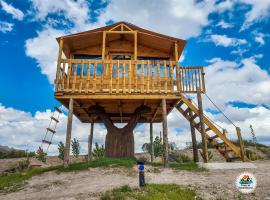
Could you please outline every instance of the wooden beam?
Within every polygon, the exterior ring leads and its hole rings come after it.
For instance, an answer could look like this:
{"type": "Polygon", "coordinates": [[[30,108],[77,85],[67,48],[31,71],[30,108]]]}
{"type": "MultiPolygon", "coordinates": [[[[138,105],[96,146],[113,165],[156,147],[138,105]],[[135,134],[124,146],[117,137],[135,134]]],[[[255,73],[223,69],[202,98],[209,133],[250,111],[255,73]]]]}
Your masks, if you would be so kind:
{"type": "Polygon", "coordinates": [[[134,35],[134,60],[137,60],[137,33],[135,30],[134,35]]]}
{"type": "Polygon", "coordinates": [[[178,50],[178,44],[175,40],[175,60],[178,64],[179,57],[178,50]]]}
{"type": "Polygon", "coordinates": [[[241,129],[238,127],[236,127],[236,130],[240,146],[240,156],[242,161],[245,161],[245,153],[244,144],[241,134],[241,129]]]}
{"type": "Polygon", "coordinates": [[[72,127],[73,110],[73,99],[70,99],[69,102],[69,108],[68,117],[67,126],[66,137],[66,141],[64,153],[64,166],[67,167],[69,163],[70,146],[71,137],[72,127]]]}
{"type": "Polygon", "coordinates": [[[58,60],[57,64],[56,79],[56,92],[58,89],[59,80],[60,76],[59,78],[60,74],[61,63],[62,57],[63,43],[63,39],[61,37],[59,45],[58,60]]]}
{"type": "Polygon", "coordinates": [[[106,46],[106,31],[103,31],[103,35],[102,48],[102,59],[104,60],[105,59],[105,55],[106,49],[105,50],[106,46]]]}
{"type": "Polygon", "coordinates": [[[151,153],[150,151],[151,155],[151,162],[153,162],[154,156],[154,152],[153,137],[153,124],[151,121],[150,126],[150,141],[151,153]]]}
{"type": "Polygon", "coordinates": [[[163,128],[163,153],[164,167],[169,167],[169,163],[168,156],[169,156],[168,151],[168,136],[167,119],[167,114],[166,103],[166,99],[162,99],[162,112],[163,124],[162,122],[163,128]]]}
{"type": "Polygon", "coordinates": [[[157,114],[159,108],[161,104],[161,102],[157,107],[152,118],[151,122],[153,122],[154,121],[157,114]]]}
{"type": "MultiPolygon", "coordinates": [[[[190,123],[191,135],[192,141],[193,157],[194,162],[199,162],[198,151],[196,138],[195,129],[192,122],[194,120],[191,120],[190,123]]],[[[193,113],[191,109],[189,111],[189,117],[191,118],[193,114],[191,113],[193,113]]],[[[189,101],[191,102],[190,98],[189,101]]],[[[196,115],[195,112],[194,115],[196,115]]]]}
{"type": "Polygon", "coordinates": [[[89,162],[92,158],[92,150],[93,136],[94,127],[94,123],[92,120],[90,128],[90,133],[88,137],[88,160],[89,162]]]}
{"type": "Polygon", "coordinates": [[[198,108],[198,109],[200,121],[199,124],[200,122],[200,129],[202,140],[202,147],[203,159],[206,164],[208,161],[208,155],[207,144],[207,140],[206,136],[204,120],[202,119],[204,119],[203,108],[201,95],[201,91],[199,87],[198,86],[197,91],[198,108]]]}

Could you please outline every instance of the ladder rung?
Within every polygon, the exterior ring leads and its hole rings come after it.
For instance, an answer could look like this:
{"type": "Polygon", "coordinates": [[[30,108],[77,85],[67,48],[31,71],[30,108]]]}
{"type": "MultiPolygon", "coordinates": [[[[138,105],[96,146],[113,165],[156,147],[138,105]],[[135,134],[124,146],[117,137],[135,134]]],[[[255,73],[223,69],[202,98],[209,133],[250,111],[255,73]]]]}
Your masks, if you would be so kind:
{"type": "Polygon", "coordinates": [[[59,108],[55,106],[54,108],[55,110],[56,111],[60,113],[62,113],[62,112],[59,108]]]}
{"type": "Polygon", "coordinates": [[[214,136],[207,138],[210,140],[211,140],[215,139],[219,137],[218,135],[214,135],[214,136]]]}
{"type": "Polygon", "coordinates": [[[190,108],[187,108],[183,113],[183,114],[185,117],[190,110],[190,108]]]}
{"type": "Polygon", "coordinates": [[[47,131],[49,131],[53,133],[53,134],[57,132],[56,131],[51,129],[52,128],[47,128],[47,131]]]}
{"type": "Polygon", "coordinates": [[[196,124],[195,127],[195,128],[199,129],[201,123],[200,122],[196,124]]]}
{"type": "Polygon", "coordinates": [[[215,144],[216,147],[220,147],[224,145],[226,143],[221,142],[223,143],[219,143],[215,144]]]}
{"type": "Polygon", "coordinates": [[[52,116],[51,115],[51,119],[58,123],[59,123],[59,120],[52,116]]]}
{"type": "Polygon", "coordinates": [[[192,121],[198,116],[195,112],[193,115],[189,120],[192,121]]]}
{"type": "Polygon", "coordinates": [[[185,103],[181,100],[179,103],[178,103],[179,108],[180,107],[185,103]]]}
{"type": "Polygon", "coordinates": [[[50,145],[51,144],[53,143],[51,142],[46,140],[42,140],[43,143],[46,143],[50,145]]]}
{"type": "Polygon", "coordinates": [[[206,132],[211,131],[209,130],[213,130],[209,127],[205,129],[206,132]]]}

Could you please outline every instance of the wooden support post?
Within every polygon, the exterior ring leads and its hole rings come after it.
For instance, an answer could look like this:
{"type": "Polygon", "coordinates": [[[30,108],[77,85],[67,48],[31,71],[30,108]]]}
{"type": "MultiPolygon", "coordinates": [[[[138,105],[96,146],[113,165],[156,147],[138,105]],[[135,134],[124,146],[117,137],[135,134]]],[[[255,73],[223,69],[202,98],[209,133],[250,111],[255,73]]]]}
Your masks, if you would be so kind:
{"type": "Polygon", "coordinates": [[[92,157],[92,149],[93,135],[94,127],[94,123],[92,120],[90,128],[90,133],[88,137],[88,161],[90,161],[92,157]]]}
{"type": "Polygon", "coordinates": [[[64,156],[64,166],[67,167],[69,162],[70,146],[71,137],[72,127],[73,110],[73,99],[70,99],[69,102],[69,106],[68,119],[67,123],[66,140],[64,156]]]}
{"type": "Polygon", "coordinates": [[[102,48],[102,60],[106,59],[105,58],[105,56],[106,48],[105,50],[106,46],[106,31],[103,31],[103,35],[102,48]]]}
{"type": "Polygon", "coordinates": [[[153,162],[154,154],[153,138],[153,125],[151,121],[150,124],[150,139],[151,153],[151,162],[153,162]]]}
{"type": "Polygon", "coordinates": [[[242,161],[245,161],[245,155],[244,144],[241,134],[241,129],[238,127],[236,127],[236,130],[240,146],[240,150],[241,158],[242,161]]]}
{"type": "MultiPolygon", "coordinates": [[[[196,138],[195,127],[193,125],[191,120],[190,122],[191,136],[192,140],[193,156],[194,163],[195,162],[199,162],[198,151],[196,138]]],[[[192,117],[192,111],[190,108],[189,113],[189,117],[192,117]]],[[[189,101],[191,101],[190,98],[189,101]]]]}
{"type": "Polygon", "coordinates": [[[59,81],[60,77],[60,75],[61,71],[60,73],[61,64],[62,54],[63,44],[63,40],[61,37],[59,45],[58,59],[57,64],[56,79],[56,91],[58,91],[59,87],[60,79],[59,81]]]}
{"type": "Polygon", "coordinates": [[[164,163],[164,167],[168,167],[169,166],[168,159],[168,138],[167,121],[167,114],[166,103],[166,99],[162,99],[162,112],[163,124],[162,122],[163,128],[163,155],[164,163]]]}
{"type": "Polygon", "coordinates": [[[197,90],[197,94],[198,106],[200,122],[200,126],[202,141],[202,153],[204,162],[207,163],[208,161],[208,153],[206,137],[205,126],[203,119],[203,108],[201,94],[201,90],[198,86],[197,90]]]}
{"type": "Polygon", "coordinates": [[[137,60],[137,31],[135,31],[134,34],[134,60],[137,60]]]}

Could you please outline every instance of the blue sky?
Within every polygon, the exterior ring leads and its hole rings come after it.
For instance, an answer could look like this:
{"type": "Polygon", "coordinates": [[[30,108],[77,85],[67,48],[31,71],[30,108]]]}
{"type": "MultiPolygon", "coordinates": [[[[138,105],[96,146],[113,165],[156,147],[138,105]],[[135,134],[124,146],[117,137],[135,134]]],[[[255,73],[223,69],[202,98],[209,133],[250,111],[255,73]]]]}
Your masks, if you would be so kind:
{"type": "MultiPolygon", "coordinates": [[[[53,0],[49,1],[37,0],[20,1],[16,0],[0,0],[0,46],[1,64],[0,83],[1,87],[0,98],[0,145],[7,144],[11,146],[24,148],[26,140],[31,143],[29,148],[36,148],[43,133],[36,134],[36,130],[45,129],[50,111],[55,104],[60,105],[53,98],[53,81],[55,74],[57,51],[56,37],[67,34],[87,30],[115,22],[126,21],[141,27],[187,40],[187,44],[180,61],[182,65],[193,66],[206,66],[206,74],[207,92],[226,114],[231,116],[233,120],[247,132],[249,124],[254,124],[256,132],[263,142],[270,144],[269,128],[270,120],[270,102],[270,68],[269,63],[270,31],[270,0],[225,0],[189,1],[185,0],[127,1],[121,0],[117,1],[53,0]],[[26,139],[19,142],[12,142],[12,137],[7,136],[10,131],[15,138],[19,135],[24,134],[26,139]],[[23,123],[26,127],[28,123],[35,124],[31,133],[25,132],[20,129],[23,123]],[[6,116],[12,112],[16,117],[6,116]]],[[[171,117],[171,140],[182,142],[190,141],[187,125],[174,111],[171,117]],[[178,127],[178,120],[183,121],[183,127],[178,127]]],[[[230,130],[230,126],[207,100],[205,100],[205,107],[211,117],[230,130]]],[[[139,126],[137,132],[137,142],[136,150],[147,136],[148,126],[139,126]]],[[[82,125],[76,121],[74,129],[82,130],[76,136],[80,137],[82,144],[86,142],[87,125],[82,125]]],[[[63,115],[63,123],[59,129],[60,135],[56,137],[56,143],[64,138],[65,126],[65,115],[63,115]]],[[[102,133],[95,139],[102,143],[105,133],[100,125],[96,128],[102,133]]]]}

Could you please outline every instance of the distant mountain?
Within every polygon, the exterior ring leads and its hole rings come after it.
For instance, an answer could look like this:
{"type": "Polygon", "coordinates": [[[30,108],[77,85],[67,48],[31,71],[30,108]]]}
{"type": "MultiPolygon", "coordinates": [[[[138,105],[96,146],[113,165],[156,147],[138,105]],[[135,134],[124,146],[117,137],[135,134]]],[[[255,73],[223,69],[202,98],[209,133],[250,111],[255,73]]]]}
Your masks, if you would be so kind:
{"type": "Polygon", "coordinates": [[[9,152],[13,149],[8,147],[9,146],[1,146],[0,144],[0,152],[5,153],[9,152]]]}

